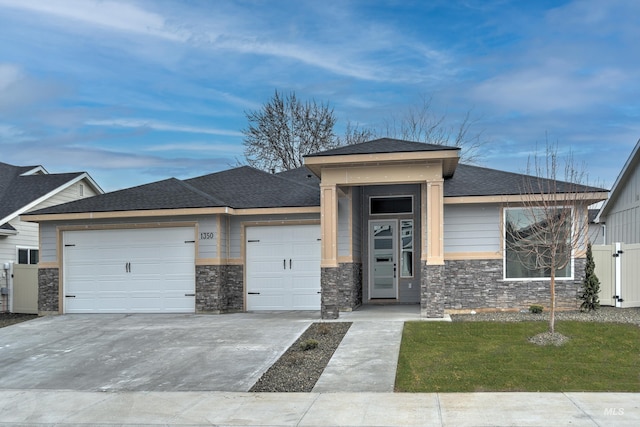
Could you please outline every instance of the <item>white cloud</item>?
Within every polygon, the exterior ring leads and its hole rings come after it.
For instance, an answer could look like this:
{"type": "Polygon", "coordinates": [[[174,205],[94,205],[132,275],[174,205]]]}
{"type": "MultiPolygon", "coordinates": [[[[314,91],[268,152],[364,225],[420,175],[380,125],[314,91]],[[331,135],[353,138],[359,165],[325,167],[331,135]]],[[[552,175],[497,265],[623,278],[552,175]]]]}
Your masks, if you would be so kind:
{"type": "Polygon", "coordinates": [[[35,79],[25,74],[21,68],[13,64],[0,63],[0,110],[9,114],[15,113],[23,107],[39,103],[59,93],[61,88],[55,85],[35,79]]]}
{"type": "Polygon", "coordinates": [[[29,0],[0,0],[0,6],[34,12],[82,22],[89,25],[98,26],[112,30],[136,33],[163,38],[169,40],[182,41],[186,40],[187,35],[169,27],[165,18],[160,15],[144,10],[132,4],[114,1],[80,0],[51,1],[29,0]]]}
{"type": "Polygon", "coordinates": [[[84,124],[91,126],[117,127],[130,128],[145,128],[162,131],[192,133],[231,136],[242,136],[242,132],[222,129],[198,127],[173,124],[150,119],[134,119],[123,118],[119,119],[95,120],[87,120],[84,124]]]}
{"type": "Polygon", "coordinates": [[[228,153],[241,154],[243,150],[242,146],[238,144],[222,144],[213,142],[209,143],[205,142],[185,142],[187,143],[166,144],[149,146],[144,149],[144,151],[151,152],[163,152],[172,151],[191,152],[204,153],[202,152],[211,153],[217,153],[221,152],[228,153]]]}
{"type": "Polygon", "coordinates": [[[594,67],[587,72],[580,60],[565,59],[561,60],[550,59],[541,64],[522,66],[495,76],[478,84],[470,93],[480,105],[493,105],[511,112],[540,114],[561,111],[577,112],[604,105],[622,92],[629,81],[629,77],[624,70],[611,67],[594,67]]]}

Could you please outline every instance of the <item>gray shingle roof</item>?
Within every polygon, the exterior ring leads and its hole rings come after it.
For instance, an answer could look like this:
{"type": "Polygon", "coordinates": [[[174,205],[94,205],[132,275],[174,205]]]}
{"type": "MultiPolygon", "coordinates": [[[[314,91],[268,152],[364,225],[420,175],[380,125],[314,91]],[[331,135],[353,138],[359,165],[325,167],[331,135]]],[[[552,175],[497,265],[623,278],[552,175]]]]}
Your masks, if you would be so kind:
{"type": "Polygon", "coordinates": [[[91,197],[39,210],[32,213],[41,214],[122,211],[218,207],[229,207],[238,209],[249,208],[292,207],[319,206],[319,186],[298,183],[293,180],[261,171],[250,167],[245,166],[182,181],[174,178],[91,197]]]}
{"type": "MultiPolygon", "coordinates": [[[[246,166],[236,168],[182,181],[174,178],[104,194],[36,211],[34,214],[97,212],[217,207],[244,208],[309,207],[320,206],[319,179],[305,167],[275,174],[271,174],[246,166]]],[[[530,176],[480,167],[461,164],[457,167],[454,177],[444,180],[444,197],[512,195],[520,194],[525,182],[537,184],[539,179],[530,176]]],[[[572,185],[560,182],[557,189],[561,192],[575,189],[572,185]]],[[[582,186],[582,190],[597,191],[607,191],[598,188],[582,186]]]]}
{"type": "MultiPolygon", "coordinates": [[[[444,187],[444,197],[515,195],[522,194],[530,188],[537,193],[541,193],[553,181],[537,178],[537,177],[464,164],[459,164],[453,177],[445,180],[444,187]]],[[[592,191],[596,192],[607,191],[599,188],[572,184],[561,181],[556,181],[556,192],[561,193],[576,191],[592,191]]]]}
{"type": "Polygon", "coordinates": [[[224,204],[193,189],[177,179],[171,178],[165,180],[107,193],[46,208],[33,212],[39,214],[94,212],[126,211],[133,210],[174,209],[185,208],[214,207],[224,206],[224,204]]]}
{"type": "Polygon", "coordinates": [[[305,156],[308,157],[365,154],[375,154],[388,153],[409,152],[434,151],[455,150],[460,150],[460,148],[441,145],[431,144],[387,138],[378,139],[357,144],[344,146],[305,156]]]}
{"type": "Polygon", "coordinates": [[[308,206],[319,206],[319,190],[317,186],[311,186],[288,179],[279,175],[271,174],[246,166],[187,180],[185,183],[225,201],[227,206],[235,208],[303,207],[308,206]]]}
{"type": "Polygon", "coordinates": [[[53,191],[68,182],[83,174],[84,172],[55,174],[36,174],[23,176],[22,174],[35,168],[37,166],[15,166],[0,162],[0,218],[4,218],[18,211],[33,202],[53,191]]]}

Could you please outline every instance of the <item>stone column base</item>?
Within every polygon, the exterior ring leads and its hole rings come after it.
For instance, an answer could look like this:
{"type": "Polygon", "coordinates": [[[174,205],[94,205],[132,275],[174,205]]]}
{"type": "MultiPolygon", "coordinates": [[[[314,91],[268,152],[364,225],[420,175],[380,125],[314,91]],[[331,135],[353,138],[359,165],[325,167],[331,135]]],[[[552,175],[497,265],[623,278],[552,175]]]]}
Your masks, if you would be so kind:
{"type": "Polygon", "coordinates": [[[428,265],[424,260],[421,264],[421,317],[428,318],[440,318],[444,317],[444,307],[445,303],[444,286],[445,265],[428,265]]]}
{"type": "Polygon", "coordinates": [[[339,316],[339,302],[338,281],[340,276],[339,272],[339,268],[329,267],[321,268],[321,315],[322,319],[337,319],[339,316]]]}

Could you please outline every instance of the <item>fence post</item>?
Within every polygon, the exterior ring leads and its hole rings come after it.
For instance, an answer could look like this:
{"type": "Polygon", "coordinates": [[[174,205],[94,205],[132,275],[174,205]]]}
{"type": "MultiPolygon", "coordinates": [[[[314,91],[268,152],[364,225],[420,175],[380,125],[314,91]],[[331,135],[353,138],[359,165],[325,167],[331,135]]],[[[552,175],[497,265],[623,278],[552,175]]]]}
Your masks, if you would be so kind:
{"type": "Polygon", "coordinates": [[[621,256],[623,253],[622,249],[622,245],[620,242],[616,242],[615,245],[615,296],[616,294],[615,303],[615,307],[619,308],[621,305],[620,299],[621,293],[621,285],[622,281],[621,274],[622,276],[621,261],[621,256]]]}

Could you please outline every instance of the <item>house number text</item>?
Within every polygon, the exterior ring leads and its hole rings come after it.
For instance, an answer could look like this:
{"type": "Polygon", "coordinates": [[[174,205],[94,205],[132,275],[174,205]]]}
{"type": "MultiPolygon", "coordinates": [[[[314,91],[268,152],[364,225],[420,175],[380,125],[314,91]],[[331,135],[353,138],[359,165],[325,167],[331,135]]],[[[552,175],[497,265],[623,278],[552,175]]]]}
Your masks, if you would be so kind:
{"type": "Polygon", "coordinates": [[[214,239],[215,237],[215,233],[211,232],[200,232],[200,240],[207,240],[214,239]]]}

